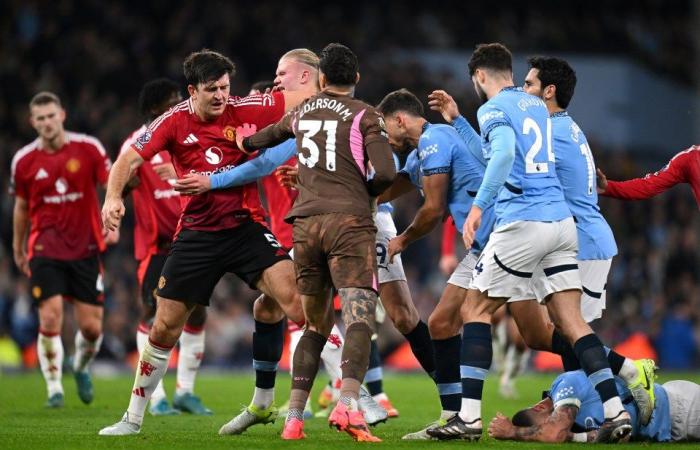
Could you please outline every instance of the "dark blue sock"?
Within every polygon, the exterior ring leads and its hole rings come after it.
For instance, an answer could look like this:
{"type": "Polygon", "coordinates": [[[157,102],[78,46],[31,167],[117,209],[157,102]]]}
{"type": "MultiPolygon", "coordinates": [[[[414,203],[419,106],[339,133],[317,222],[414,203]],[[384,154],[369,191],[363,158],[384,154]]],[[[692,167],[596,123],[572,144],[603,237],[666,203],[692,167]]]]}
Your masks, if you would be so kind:
{"type": "Polygon", "coordinates": [[[381,357],[376,340],[376,339],[371,340],[370,349],[369,364],[368,369],[365,375],[364,382],[371,396],[381,394],[383,391],[383,375],[381,361],[381,357]]]}
{"type": "Polygon", "coordinates": [[[408,341],[414,355],[422,367],[431,378],[435,379],[435,357],[433,344],[430,337],[428,326],[420,319],[415,328],[404,336],[408,341]]]}
{"type": "Polygon", "coordinates": [[[461,340],[460,334],[447,339],[437,340],[432,341],[434,346],[436,367],[435,374],[435,380],[439,392],[442,409],[446,411],[459,411],[461,406],[461,394],[460,371],[459,367],[461,340]]]}
{"type": "Polygon", "coordinates": [[[284,339],[284,320],[271,324],[260,322],[255,320],[255,331],[253,335],[253,365],[256,375],[255,386],[259,388],[266,389],[274,388],[277,367],[282,354],[284,339]]]}
{"type": "Polygon", "coordinates": [[[618,396],[615,383],[611,369],[602,344],[595,334],[589,334],[578,339],[574,345],[574,350],[583,369],[598,393],[603,403],[612,398],[618,396]]]}
{"type": "Polygon", "coordinates": [[[460,373],[461,371],[462,393],[462,398],[481,400],[484,381],[492,362],[492,346],[491,325],[486,323],[476,322],[471,322],[464,325],[463,331],[460,373]]]}
{"type": "Polygon", "coordinates": [[[553,333],[551,347],[553,353],[560,355],[563,365],[565,371],[572,371],[581,369],[579,361],[573,348],[567,340],[556,330],[553,333]]]}

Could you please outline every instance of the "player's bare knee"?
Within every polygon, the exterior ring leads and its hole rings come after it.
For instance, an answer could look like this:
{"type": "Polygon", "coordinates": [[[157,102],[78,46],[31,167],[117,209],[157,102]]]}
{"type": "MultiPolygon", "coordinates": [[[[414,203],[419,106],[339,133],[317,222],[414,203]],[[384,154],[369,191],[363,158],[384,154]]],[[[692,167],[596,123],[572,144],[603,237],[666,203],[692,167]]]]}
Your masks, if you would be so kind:
{"type": "Polygon", "coordinates": [[[255,300],[253,308],[253,315],[255,320],[265,323],[276,323],[283,319],[285,315],[279,304],[270,296],[263,294],[255,300]]]}
{"type": "Polygon", "coordinates": [[[207,312],[206,307],[200,305],[196,305],[192,311],[187,321],[187,325],[191,327],[202,328],[205,324],[207,316],[207,312]]]}
{"type": "Polygon", "coordinates": [[[373,330],[375,323],[375,313],[377,300],[377,296],[376,292],[370,289],[362,288],[342,288],[338,291],[341,298],[342,310],[342,317],[345,324],[348,329],[352,324],[359,323],[363,323],[373,330]]]}
{"type": "Polygon", "coordinates": [[[80,330],[85,339],[89,341],[94,341],[98,339],[102,333],[102,325],[100,321],[92,322],[84,325],[80,327],[80,330]]]}

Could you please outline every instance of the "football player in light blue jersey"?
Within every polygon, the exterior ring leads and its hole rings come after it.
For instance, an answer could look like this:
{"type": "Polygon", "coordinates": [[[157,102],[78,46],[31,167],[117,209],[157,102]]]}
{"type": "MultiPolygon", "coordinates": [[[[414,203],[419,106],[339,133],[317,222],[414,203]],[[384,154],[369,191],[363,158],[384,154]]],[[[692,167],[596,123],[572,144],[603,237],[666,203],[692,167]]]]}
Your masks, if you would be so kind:
{"type": "MultiPolygon", "coordinates": [[[[532,407],[517,412],[511,420],[500,414],[493,419],[489,426],[489,436],[500,439],[554,443],[559,442],[592,442],[596,440],[598,430],[603,420],[603,406],[597,393],[583,371],[577,370],[563,373],[554,380],[542,401],[532,407]]],[[[618,392],[623,400],[625,408],[631,416],[633,429],[631,434],[633,439],[659,442],[700,441],[700,385],[684,380],[675,380],[662,384],[653,383],[657,401],[650,420],[645,426],[637,412],[639,406],[627,388],[624,380],[616,378],[618,392]]]]}
{"type": "MultiPolygon", "coordinates": [[[[584,134],[566,110],[573,96],[577,79],[574,71],[566,61],[552,57],[533,57],[528,59],[530,69],[525,79],[523,90],[544,100],[550,114],[557,175],[561,183],[566,201],[576,221],[579,250],[577,256],[583,291],[581,302],[582,316],[588,323],[600,317],[605,306],[605,289],[613,255],[617,255],[617,248],[612,231],[600,212],[595,183],[596,168],[592,153],[584,134]]],[[[628,384],[640,407],[644,423],[650,419],[655,396],[652,383],[655,364],[653,360],[647,359],[632,361],[612,351],[607,355],[613,374],[621,376],[628,384]]],[[[533,289],[523,297],[511,300],[510,307],[516,317],[526,318],[538,312],[533,289]]],[[[562,357],[566,371],[579,369],[580,365],[573,352],[566,352],[562,357]]],[[[540,338],[548,339],[551,334],[542,328],[532,327],[527,332],[539,333],[545,331],[546,336],[540,338]]],[[[551,341],[562,341],[561,336],[553,336],[551,341]]]]}
{"type": "MultiPolygon", "coordinates": [[[[399,176],[380,200],[390,200],[412,189],[411,183],[422,187],[425,200],[411,224],[389,244],[389,258],[397,257],[409,244],[423,237],[436,227],[447,214],[451,215],[458,229],[462,227],[483,177],[484,165],[474,157],[456,131],[451,126],[428,123],[423,116],[423,105],[412,93],[404,89],[387,94],[377,109],[384,115],[389,141],[396,151],[403,152],[411,151],[404,171],[399,172],[409,176],[399,176]]],[[[484,212],[482,224],[477,233],[475,245],[451,276],[438,304],[429,319],[429,327],[435,353],[437,355],[435,379],[440,396],[442,412],[439,422],[443,424],[460,409],[461,391],[459,367],[460,343],[459,331],[461,324],[459,313],[472,277],[472,271],[479,253],[486,243],[494,222],[493,207],[486,207],[484,212]]],[[[405,436],[404,439],[431,439],[425,429],[405,436]]]]}
{"type": "Polygon", "coordinates": [[[581,316],[580,307],[581,286],[576,258],[577,250],[576,228],[557,177],[551,139],[551,121],[544,101],[513,86],[511,53],[502,44],[480,44],[469,61],[469,70],[476,92],[485,103],[478,110],[484,156],[488,161],[484,177],[464,226],[463,235],[466,247],[471,247],[482,219],[484,208],[496,197],[496,226],[474,270],[467,300],[461,310],[464,323],[462,343],[462,402],[460,411],[443,426],[429,429],[428,434],[439,439],[479,439],[482,433],[481,406],[483,383],[492,361],[491,324],[493,313],[509,299],[526,293],[537,270],[541,268],[541,283],[531,283],[542,291],[537,294],[545,301],[553,322],[572,345],[579,361],[600,395],[603,403],[605,420],[598,434],[598,440],[615,442],[627,439],[631,430],[630,416],[624,408],[615,388],[615,382],[601,342],[581,316]]]}

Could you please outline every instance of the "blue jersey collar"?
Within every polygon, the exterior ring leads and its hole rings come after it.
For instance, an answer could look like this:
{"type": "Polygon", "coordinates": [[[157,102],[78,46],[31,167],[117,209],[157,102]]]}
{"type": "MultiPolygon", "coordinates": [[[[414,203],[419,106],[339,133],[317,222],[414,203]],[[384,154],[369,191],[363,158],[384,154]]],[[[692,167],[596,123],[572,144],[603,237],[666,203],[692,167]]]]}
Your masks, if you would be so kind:
{"type": "Polygon", "coordinates": [[[562,117],[566,117],[568,116],[568,112],[565,110],[563,111],[561,111],[550,114],[550,118],[562,117]]]}
{"type": "Polygon", "coordinates": [[[429,127],[430,127],[431,123],[427,121],[423,124],[421,134],[426,132],[429,127]]]}
{"type": "Polygon", "coordinates": [[[507,86],[509,87],[505,87],[499,92],[512,91],[523,91],[522,87],[514,86],[507,86]]]}

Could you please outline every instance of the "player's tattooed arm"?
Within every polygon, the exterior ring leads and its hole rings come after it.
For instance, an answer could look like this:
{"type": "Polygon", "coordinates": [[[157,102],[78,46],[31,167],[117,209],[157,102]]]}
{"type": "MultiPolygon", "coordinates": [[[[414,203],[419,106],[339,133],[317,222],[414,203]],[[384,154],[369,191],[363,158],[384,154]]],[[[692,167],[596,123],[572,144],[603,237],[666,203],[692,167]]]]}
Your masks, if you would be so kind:
{"type": "Polygon", "coordinates": [[[574,434],[570,431],[578,411],[578,407],[571,405],[564,405],[558,407],[543,421],[527,427],[522,427],[514,426],[510,420],[499,413],[492,421],[489,426],[489,435],[497,439],[557,443],[572,441],[574,434]]]}
{"type": "Polygon", "coordinates": [[[339,292],[342,308],[342,318],[346,326],[358,322],[367,324],[373,330],[375,319],[375,314],[377,299],[377,295],[373,290],[360,288],[340,288],[339,292]]]}

